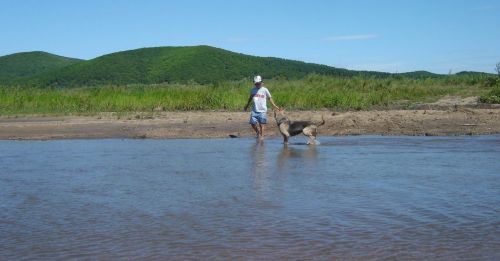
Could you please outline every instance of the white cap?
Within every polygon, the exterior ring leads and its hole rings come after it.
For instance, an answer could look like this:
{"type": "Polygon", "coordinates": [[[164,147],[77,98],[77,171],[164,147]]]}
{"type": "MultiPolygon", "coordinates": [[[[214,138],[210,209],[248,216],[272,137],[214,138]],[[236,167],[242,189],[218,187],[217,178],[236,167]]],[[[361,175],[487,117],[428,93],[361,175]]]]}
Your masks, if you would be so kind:
{"type": "Polygon", "coordinates": [[[255,82],[253,83],[258,83],[262,82],[262,77],[260,75],[256,75],[258,76],[255,76],[253,80],[255,82]]]}

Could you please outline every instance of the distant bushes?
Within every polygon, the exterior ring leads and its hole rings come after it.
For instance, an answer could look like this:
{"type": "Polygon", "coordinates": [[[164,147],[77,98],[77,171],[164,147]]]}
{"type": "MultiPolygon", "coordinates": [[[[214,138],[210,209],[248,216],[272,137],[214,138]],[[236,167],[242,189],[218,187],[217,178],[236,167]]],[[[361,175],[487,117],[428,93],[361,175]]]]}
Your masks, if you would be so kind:
{"type": "Polygon", "coordinates": [[[500,104],[500,86],[498,85],[491,90],[491,91],[486,94],[482,95],[480,98],[480,102],[486,103],[499,104],[500,104]]]}
{"type": "Polygon", "coordinates": [[[487,103],[491,103],[500,104],[500,75],[499,73],[499,77],[491,77],[487,80],[486,85],[491,88],[491,90],[480,97],[480,102],[487,103]]]}
{"type": "Polygon", "coordinates": [[[495,68],[496,74],[497,72],[497,77],[488,77],[486,81],[486,85],[489,87],[493,87],[492,88],[489,92],[485,94],[480,97],[480,101],[484,103],[493,103],[500,104],[500,62],[496,64],[495,68]]]}

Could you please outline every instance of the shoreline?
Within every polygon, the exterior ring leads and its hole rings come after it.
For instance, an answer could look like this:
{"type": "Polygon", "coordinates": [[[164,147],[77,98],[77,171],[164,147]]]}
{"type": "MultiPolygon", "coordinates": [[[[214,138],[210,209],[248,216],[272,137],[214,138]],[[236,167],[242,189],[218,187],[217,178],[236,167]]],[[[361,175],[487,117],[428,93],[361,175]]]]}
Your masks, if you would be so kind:
{"type": "MultiPolygon", "coordinates": [[[[249,112],[212,112],[189,111],[185,112],[164,112],[152,114],[138,113],[130,113],[124,118],[120,119],[110,113],[103,113],[93,116],[0,116],[0,140],[35,140],[80,139],[129,138],[149,138],[158,139],[181,138],[228,138],[232,135],[238,137],[253,137],[254,133],[248,123],[249,112]]],[[[381,110],[337,112],[328,110],[310,111],[286,111],[287,116],[292,120],[306,120],[319,121],[324,116],[326,124],[320,127],[318,136],[373,135],[441,136],[450,135],[475,135],[500,134],[500,108],[482,108],[454,107],[449,109],[409,110],[381,110]]],[[[276,137],[280,136],[271,110],[269,110],[265,136],[276,137]]]]}

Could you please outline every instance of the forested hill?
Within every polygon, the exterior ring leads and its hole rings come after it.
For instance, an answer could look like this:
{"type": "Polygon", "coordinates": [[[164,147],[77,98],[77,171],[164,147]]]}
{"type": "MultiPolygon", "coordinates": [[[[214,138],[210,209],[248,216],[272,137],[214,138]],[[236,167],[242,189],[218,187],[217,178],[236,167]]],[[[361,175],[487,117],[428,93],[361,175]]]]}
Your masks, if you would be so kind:
{"type": "MultiPolygon", "coordinates": [[[[144,48],[108,54],[91,60],[81,62],[43,75],[37,79],[42,85],[51,86],[81,86],[107,84],[128,84],[135,83],[150,84],[167,82],[172,83],[184,83],[192,81],[203,84],[232,80],[239,80],[257,74],[262,74],[266,79],[278,77],[296,79],[311,73],[330,75],[347,76],[358,74],[359,72],[335,68],[327,66],[277,58],[259,57],[241,54],[207,46],[195,46],[191,47],[166,47],[144,48]]],[[[386,75],[383,73],[373,73],[379,75],[386,75]]]]}
{"type": "Polygon", "coordinates": [[[55,70],[83,61],[79,59],[65,57],[38,51],[33,52],[25,52],[17,53],[0,57],[0,83],[9,83],[43,74],[55,70]]]}
{"type": "MultiPolygon", "coordinates": [[[[71,87],[103,85],[147,84],[168,83],[181,83],[194,82],[203,84],[245,79],[249,79],[253,75],[260,74],[266,79],[274,78],[291,79],[298,79],[312,73],[334,76],[351,76],[362,75],[374,77],[389,77],[395,75],[391,73],[359,71],[349,70],[322,65],[271,57],[260,57],[242,54],[208,46],[190,46],[188,47],[162,47],[144,48],[113,53],[102,56],[89,60],[82,60],[64,57],[42,52],[19,53],[0,57],[0,85],[6,85],[10,84],[36,86],[71,87]]],[[[444,76],[423,71],[398,74],[400,76],[415,78],[444,76]]]]}

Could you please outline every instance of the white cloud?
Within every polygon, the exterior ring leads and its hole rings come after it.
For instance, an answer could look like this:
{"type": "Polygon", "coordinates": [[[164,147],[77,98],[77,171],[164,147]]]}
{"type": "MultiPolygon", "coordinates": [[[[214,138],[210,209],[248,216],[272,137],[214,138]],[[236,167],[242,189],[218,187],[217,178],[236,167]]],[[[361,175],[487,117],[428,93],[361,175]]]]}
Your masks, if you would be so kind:
{"type": "Polygon", "coordinates": [[[380,37],[380,35],[376,34],[359,34],[357,35],[345,35],[329,37],[325,38],[326,41],[353,41],[366,40],[375,39],[380,37]]]}

